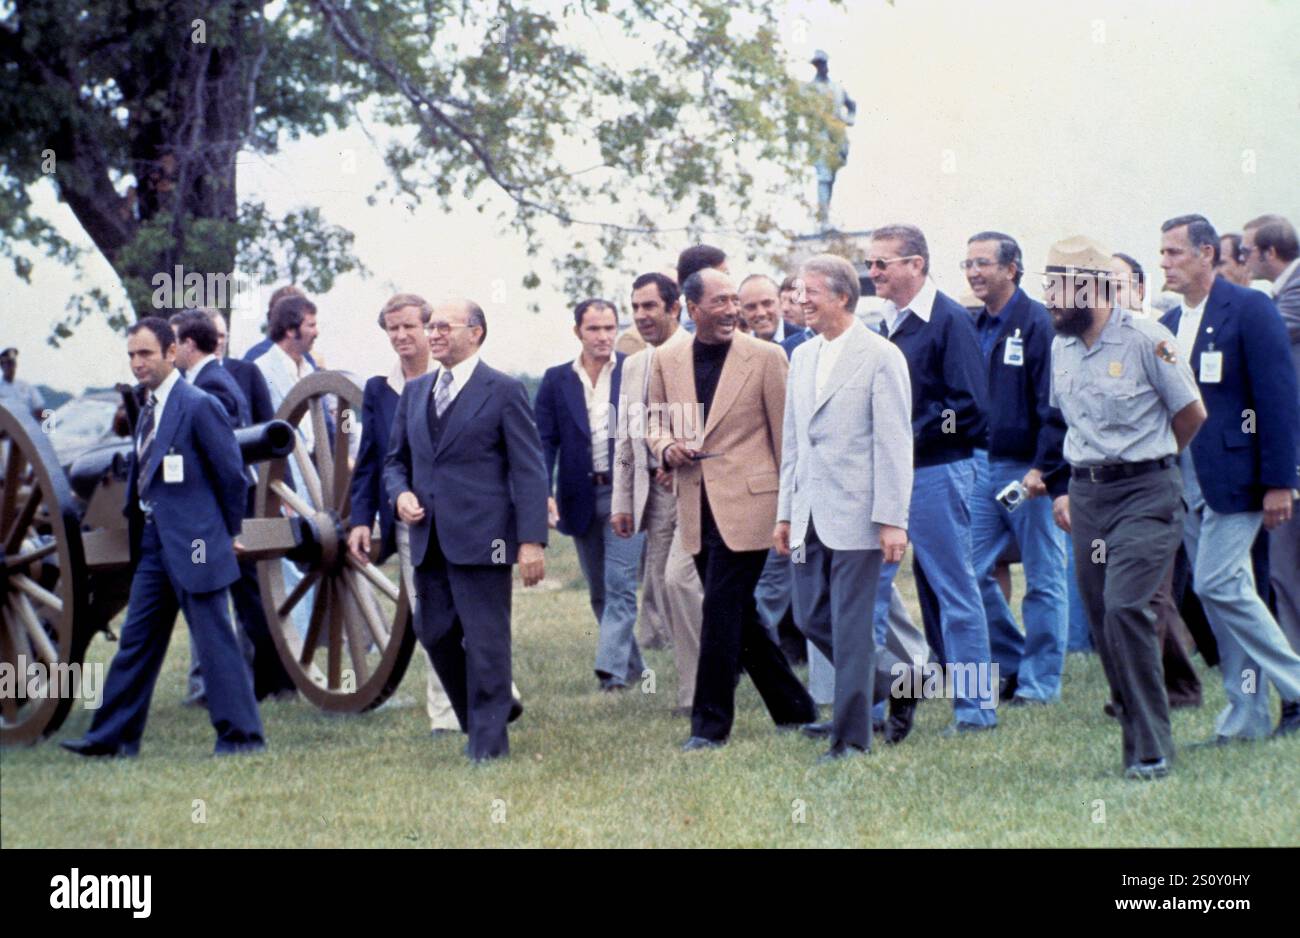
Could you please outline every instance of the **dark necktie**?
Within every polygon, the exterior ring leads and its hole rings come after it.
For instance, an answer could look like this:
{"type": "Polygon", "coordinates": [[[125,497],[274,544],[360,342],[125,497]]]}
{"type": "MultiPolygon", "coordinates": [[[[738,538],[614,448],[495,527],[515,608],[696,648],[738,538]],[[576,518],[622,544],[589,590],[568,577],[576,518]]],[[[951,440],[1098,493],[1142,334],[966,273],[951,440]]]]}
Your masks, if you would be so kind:
{"type": "Polygon", "coordinates": [[[156,398],[154,394],[150,392],[145,406],[142,410],[140,416],[139,439],[137,451],[137,494],[142,496],[146,481],[144,471],[154,439],[156,398]]]}

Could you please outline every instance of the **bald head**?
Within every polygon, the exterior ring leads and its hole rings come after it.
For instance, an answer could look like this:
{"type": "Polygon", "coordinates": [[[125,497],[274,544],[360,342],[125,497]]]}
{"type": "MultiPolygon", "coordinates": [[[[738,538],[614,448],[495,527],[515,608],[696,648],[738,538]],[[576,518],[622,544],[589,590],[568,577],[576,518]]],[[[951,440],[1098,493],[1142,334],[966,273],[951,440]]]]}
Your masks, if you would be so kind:
{"type": "Polygon", "coordinates": [[[696,324],[696,339],[706,344],[718,344],[731,341],[738,323],[739,301],[735,285],[727,273],[711,268],[707,268],[693,273],[683,285],[683,292],[687,299],[688,312],[696,324]]]}
{"type": "Polygon", "coordinates": [[[472,300],[454,297],[436,304],[427,326],[431,355],[444,367],[451,368],[475,354],[486,338],[486,319],[480,306],[472,300]]]}

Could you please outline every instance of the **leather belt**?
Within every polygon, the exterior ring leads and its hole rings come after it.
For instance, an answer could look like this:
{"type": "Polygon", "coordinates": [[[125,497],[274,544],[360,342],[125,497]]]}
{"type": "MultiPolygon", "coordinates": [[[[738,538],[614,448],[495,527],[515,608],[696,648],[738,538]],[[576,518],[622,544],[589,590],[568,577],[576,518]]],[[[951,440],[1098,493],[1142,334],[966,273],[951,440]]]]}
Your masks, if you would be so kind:
{"type": "Polygon", "coordinates": [[[1071,466],[1071,477],[1078,479],[1082,479],[1095,483],[1104,483],[1137,477],[1145,474],[1170,468],[1178,463],[1176,456],[1167,456],[1159,459],[1097,466],[1071,466]]]}
{"type": "Polygon", "coordinates": [[[592,472],[591,478],[594,485],[599,486],[612,485],[612,476],[608,473],[592,472]]]}

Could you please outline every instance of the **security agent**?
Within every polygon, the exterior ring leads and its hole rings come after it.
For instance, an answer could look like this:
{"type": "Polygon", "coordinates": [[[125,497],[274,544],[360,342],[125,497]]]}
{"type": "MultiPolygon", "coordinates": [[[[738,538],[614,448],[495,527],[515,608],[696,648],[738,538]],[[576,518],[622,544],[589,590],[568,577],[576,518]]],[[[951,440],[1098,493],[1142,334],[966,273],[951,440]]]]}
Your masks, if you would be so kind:
{"type": "Polygon", "coordinates": [[[1122,731],[1125,777],[1150,781],[1167,775],[1174,751],[1152,600],[1173,558],[1182,533],[1184,511],[1177,457],[1207,418],[1195,381],[1169,330],[1112,304],[1115,282],[1110,251],[1081,235],[1052,245],[1046,270],[1045,298],[1057,335],[1052,344],[1051,405],[1061,409],[1068,427],[1063,452],[1070,467],[1068,483],[1062,471],[1047,481],[1057,524],[1072,535],[1077,576],[1122,731]]]}
{"type": "Polygon", "coordinates": [[[63,747],[82,756],[136,756],[151,698],[178,611],[183,609],[204,665],[210,719],[217,733],[216,755],[264,749],[263,731],[251,683],[227,611],[227,588],[239,578],[235,538],[240,529],[246,482],[240,451],[228,419],[217,400],[182,379],[175,366],[176,340],[169,323],[149,316],[128,330],[128,352],[134,376],[150,391],[135,431],[135,445],[128,476],[126,513],[131,520],[133,575],[127,616],[105,686],[104,702],[83,739],[62,742],[63,747]]]}

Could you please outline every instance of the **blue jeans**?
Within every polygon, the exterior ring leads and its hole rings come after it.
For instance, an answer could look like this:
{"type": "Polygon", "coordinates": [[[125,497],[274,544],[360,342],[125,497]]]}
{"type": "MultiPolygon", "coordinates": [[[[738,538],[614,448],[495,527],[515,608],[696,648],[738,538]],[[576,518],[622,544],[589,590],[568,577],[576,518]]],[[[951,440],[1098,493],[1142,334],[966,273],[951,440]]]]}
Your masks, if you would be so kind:
{"type": "MultiPolygon", "coordinates": [[[[910,507],[909,538],[941,605],[940,621],[947,663],[961,667],[989,667],[992,662],[986,618],[972,559],[970,506],[978,474],[975,458],[915,469],[910,507]]],[[[954,696],[954,712],[957,723],[996,725],[995,698],[981,701],[975,688],[967,684],[965,694],[954,696]]],[[[878,648],[884,642],[892,583],[899,564],[887,563],[882,565],[876,600],[875,629],[878,648]]],[[[997,680],[992,685],[996,695],[997,680]]]]}
{"type": "Polygon", "coordinates": [[[637,616],[638,567],[645,534],[640,532],[629,538],[622,538],[613,533],[609,523],[612,487],[607,485],[596,487],[596,513],[585,536],[574,538],[582,571],[588,582],[591,605],[599,626],[599,634],[595,668],[598,673],[608,675],[617,683],[632,683],[640,679],[645,666],[634,633],[637,616]]]}
{"type": "Polygon", "coordinates": [[[1067,640],[1068,622],[1065,535],[1053,522],[1051,498],[1044,496],[1028,500],[1012,513],[994,498],[1009,482],[1022,480],[1030,468],[1027,464],[990,459],[981,451],[976,453],[977,483],[971,506],[972,554],[988,626],[990,649],[1003,677],[1018,674],[1017,697],[1046,702],[1058,699],[1067,640]],[[994,575],[996,562],[1013,538],[1019,547],[1027,588],[1022,604],[1023,635],[994,575]]]}
{"type": "Polygon", "coordinates": [[[1073,539],[1067,536],[1065,539],[1068,618],[1067,652],[1090,652],[1094,651],[1085,603],[1079,590],[1077,578],[1075,574],[1073,539]]]}

